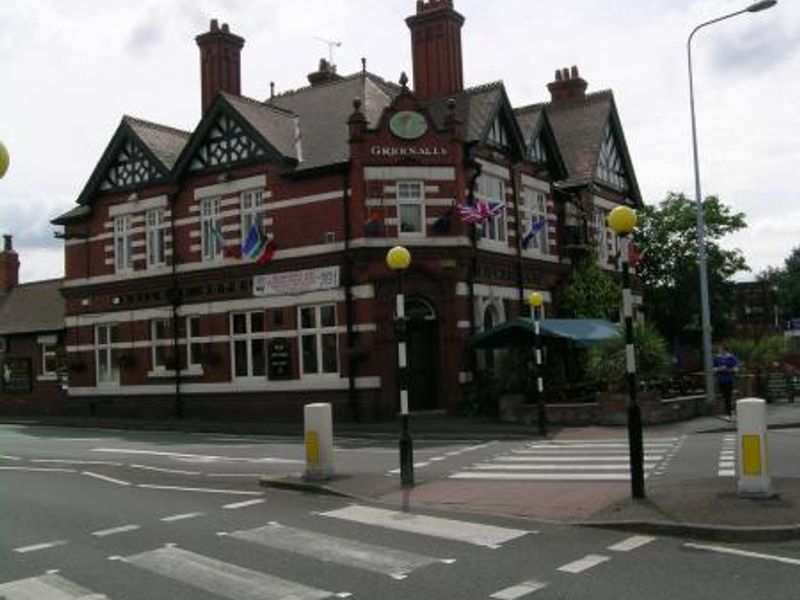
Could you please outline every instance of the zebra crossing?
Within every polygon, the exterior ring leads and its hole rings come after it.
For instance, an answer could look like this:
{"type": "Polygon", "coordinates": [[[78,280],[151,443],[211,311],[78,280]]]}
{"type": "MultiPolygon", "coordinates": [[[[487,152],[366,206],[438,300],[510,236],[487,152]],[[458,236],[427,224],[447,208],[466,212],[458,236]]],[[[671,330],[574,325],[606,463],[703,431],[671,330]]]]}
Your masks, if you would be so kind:
{"type": "Polygon", "coordinates": [[[736,434],[725,434],[722,440],[721,448],[718,463],[717,475],[720,477],[735,477],[736,473],[736,434]]]}
{"type": "MultiPolygon", "coordinates": [[[[512,481],[589,482],[609,482],[626,481],[630,479],[628,439],[537,441],[526,444],[523,448],[513,450],[451,474],[450,479],[495,481],[500,480],[512,481]]],[[[680,447],[684,437],[666,437],[644,440],[644,463],[645,477],[661,475],[680,447]]]]}
{"type": "MultiPolygon", "coordinates": [[[[130,589],[145,575],[156,579],[163,578],[188,589],[180,597],[192,597],[191,588],[229,600],[316,600],[354,597],[354,590],[337,590],[335,584],[319,586],[320,576],[309,582],[295,581],[282,573],[226,561],[223,557],[200,553],[197,548],[167,542],[161,546],[130,554],[109,556],[109,565],[123,565],[127,568],[120,571],[119,589],[130,589]]],[[[404,580],[419,570],[451,565],[456,562],[455,558],[427,554],[354,539],[348,528],[348,537],[340,537],[317,531],[313,524],[307,529],[271,521],[264,525],[216,534],[234,544],[240,543],[253,552],[275,550],[282,554],[388,576],[392,580],[404,580]]],[[[356,504],[340,508],[310,514],[309,519],[354,523],[388,533],[400,532],[460,544],[462,549],[479,547],[494,549],[536,531],[402,512],[356,504]]],[[[116,589],[89,589],[88,582],[69,578],[54,569],[42,575],[0,583],[0,599],[9,600],[115,600],[116,589]]]]}

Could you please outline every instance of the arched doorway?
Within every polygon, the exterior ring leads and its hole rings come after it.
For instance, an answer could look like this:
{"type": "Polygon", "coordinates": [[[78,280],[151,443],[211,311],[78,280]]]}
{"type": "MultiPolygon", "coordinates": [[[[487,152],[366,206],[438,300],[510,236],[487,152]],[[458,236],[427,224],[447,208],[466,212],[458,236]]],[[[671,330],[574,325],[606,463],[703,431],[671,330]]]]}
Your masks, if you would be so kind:
{"type": "Polygon", "coordinates": [[[439,350],[438,320],[432,304],[422,297],[413,296],[406,299],[405,312],[407,319],[407,342],[409,381],[409,404],[412,411],[434,410],[440,408],[439,387],[439,367],[440,363],[439,350]]]}

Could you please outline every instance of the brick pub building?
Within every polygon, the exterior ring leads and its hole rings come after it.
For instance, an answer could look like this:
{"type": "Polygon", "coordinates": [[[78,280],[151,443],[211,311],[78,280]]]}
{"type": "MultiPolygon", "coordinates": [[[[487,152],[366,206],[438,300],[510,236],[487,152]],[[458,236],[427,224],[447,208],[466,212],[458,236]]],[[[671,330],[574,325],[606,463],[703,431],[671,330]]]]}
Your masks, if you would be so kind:
{"type": "Polygon", "coordinates": [[[198,36],[202,78],[202,119],[192,133],[125,116],[72,210],[52,222],[65,228],[66,349],[70,368],[70,398],[90,405],[97,415],[202,418],[300,420],[305,402],[332,401],[338,418],[391,419],[397,413],[396,350],[393,315],[397,281],[384,262],[387,249],[400,243],[410,250],[413,262],[405,275],[411,409],[457,412],[465,387],[482,361],[467,349],[471,334],[526,311],[523,300],[533,289],[544,292],[548,314],[558,314],[553,302],[576,254],[596,248],[597,260],[612,270],[613,241],[604,216],[616,203],[640,204],[640,197],[611,92],[589,93],[576,68],[559,70],[549,87],[552,102],[513,109],[501,82],[464,89],[460,38],[464,19],[449,0],[417,1],[415,14],[408,18],[413,54],[413,86],[403,77],[397,85],[366,71],[343,77],[325,60],[309,78],[310,86],[258,101],[240,96],[240,55],[245,41],[213,20],[209,31],[198,36]],[[271,261],[261,265],[240,252],[254,222],[259,223],[277,248],[271,261]],[[501,203],[502,213],[482,226],[460,221],[456,205],[473,200],[501,203]],[[521,241],[532,222],[545,222],[525,248],[521,241]]]}

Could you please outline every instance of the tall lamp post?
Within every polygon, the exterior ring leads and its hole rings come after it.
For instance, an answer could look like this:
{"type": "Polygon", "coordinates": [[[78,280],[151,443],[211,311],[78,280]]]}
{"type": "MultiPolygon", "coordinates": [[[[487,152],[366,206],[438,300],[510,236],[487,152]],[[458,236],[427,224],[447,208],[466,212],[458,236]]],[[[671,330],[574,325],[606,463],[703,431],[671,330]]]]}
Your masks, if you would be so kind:
{"type": "Polygon", "coordinates": [[[406,339],[406,332],[405,303],[403,289],[403,273],[409,266],[411,262],[410,252],[404,246],[395,246],[389,250],[386,256],[386,262],[389,268],[397,273],[398,288],[396,299],[396,317],[395,326],[398,349],[397,379],[400,408],[401,430],[399,441],[400,466],[401,484],[405,486],[414,486],[413,457],[413,444],[409,429],[408,374],[406,339]]]}
{"type": "Polygon", "coordinates": [[[608,217],[608,223],[611,228],[620,238],[620,252],[622,268],[623,300],[623,312],[625,328],[626,356],[626,369],[629,393],[628,414],[628,430],[632,497],[638,500],[645,497],[643,462],[643,440],[641,410],[638,402],[635,352],[633,330],[632,296],[630,282],[629,255],[630,237],[637,225],[637,216],[634,210],[626,206],[618,206],[611,211],[608,217]]]}
{"type": "Polygon", "coordinates": [[[701,190],[698,154],[692,64],[692,50],[691,45],[694,35],[701,29],[712,24],[743,14],[759,12],[771,8],[777,4],[777,0],[760,0],[743,9],[702,23],[693,29],[687,40],[687,49],[689,80],[691,121],[694,167],[696,212],[696,233],[697,237],[701,306],[701,318],[704,370],[705,392],[708,410],[714,409],[714,378],[712,350],[710,307],[708,283],[707,252],[705,237],[705,228],[704,213],[701,190]]]}
{"type": "Polygon", "coordinates": [[[543,302],[543,298],[541,294],[537,292],[533,292],[528,296],[527,301],[531,307],[534,326],[534,342],[535,362],[536,388],[538,408],[538,416],[539,432],[542,437],[546,437],[547,433],[546,412],[544,396],[542,365],[542,354],[540,329],[541,309],[543,302]]]}

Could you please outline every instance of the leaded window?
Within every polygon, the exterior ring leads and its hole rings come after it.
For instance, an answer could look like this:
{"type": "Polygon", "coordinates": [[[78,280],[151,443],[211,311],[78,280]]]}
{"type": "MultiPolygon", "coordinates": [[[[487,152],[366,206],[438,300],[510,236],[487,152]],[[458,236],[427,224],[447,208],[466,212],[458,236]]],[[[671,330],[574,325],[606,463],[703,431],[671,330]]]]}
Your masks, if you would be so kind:
{"type": "Polygon", "coordinates": [[[160,173],[158,168],[144,153],[140,146],[131,140],[127,140],[123,145],[122,149],[112,165],[108,170],[100,187],[102,191],[141,185],[149,182],[159,177],[160,173]]]}
{"type": "Polygon", "coordinates": [[[222,234],[219,214],[221,205],[221,199],[217,198],[206,198],[201,200],[201,235],[202,257],[202,261],[211,261],[216,259],[221,255],[224,239],[222,234]]]}
{"type": "Polygon", "coordinates": [[[422,182],[418,181],[402,181],[397,183],[397,205],[399,224],[399,231],[401,235],[417,234],[418,235],[424,233],[424,216],[425,212],[424,205],[424,187],[422,182]]]}
{"type": "Polygon", "coordinates": [[[190,170],[200,170],[206,168],[239,162],[254,158],[265,154],[264,149],[252,138],[248,135],[237,121],[223,113],[218,119],[210,131],[204,144],[199,148],[190,166],[190,170]]]}
{"type": "Polygon", "coordinates": [[[132,220],[131,215],[121,215],[114,218],[114,239],[115,267],[117,272],[125,272],[133,269],[133,243],[132,220]]]}
{"type": "Polygon", "coordinates": [[[618,148],[614,134],[611,126],[607,124],[604,136],[604,140],[601,147],[598,163],[596,170],[596,176],[602,181],[622,191],[628,190],[629,186],[623,160],[618,148]]]}
{"type": "Polygon", "coordinates": [[[164,209],[153,209],[146,212],[146,234],[147,256],[147,263],[148,267],[163,265],[165,262],[165,242],[166,228],[165,213],[164,209]]]}

